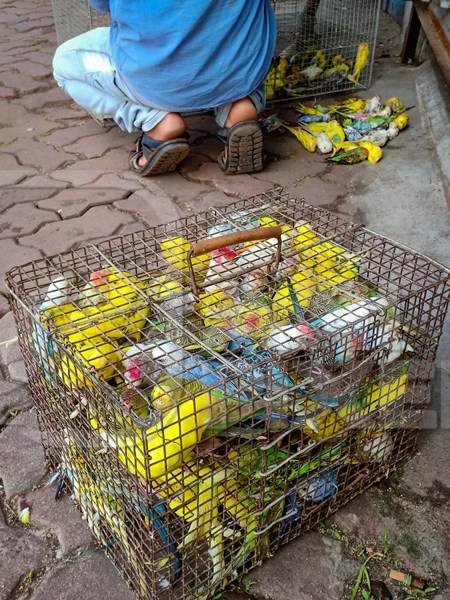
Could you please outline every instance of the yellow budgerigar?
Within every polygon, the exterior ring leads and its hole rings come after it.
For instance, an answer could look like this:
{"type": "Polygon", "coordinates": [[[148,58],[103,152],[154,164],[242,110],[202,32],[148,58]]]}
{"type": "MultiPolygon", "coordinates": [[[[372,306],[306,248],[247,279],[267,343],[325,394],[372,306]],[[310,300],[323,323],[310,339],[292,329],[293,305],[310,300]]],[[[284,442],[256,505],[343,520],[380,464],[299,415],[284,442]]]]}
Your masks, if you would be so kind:
{"type": "Polygon", "coordinates": [[[110,380],[115,376],[120,374],[119,367],[121,358],[121,354],[118,347],[107,341],[102,337],[98,336],[93,338],[85,340],[81,340],[71,345],[70,350],[66,352],[60,351],[56,361],[58,375],[68,387],[73,387],[80,389],[87,387],[92,387],[94,384],[89,376],[78,366],[77,362],[89,372],[103,380],[110,380]]]}
{"type": "Polygon", "coordinates": [[[308,129],[313,133],[320,133],[322,132],[326,134],[332,143],[334,147],[345,141],[345,133],[341,125],[335,120],[330,120],[332,121],[321,123],[323,122],[318,122],[308,123],[308,129]]]}
{"type": "Polygon", "coordinates": [[[371,384],[362,398],[344,405],[338,412],[338,418],[348,424],[357,421],[362,418],[379,409],[383,409],[401,397],[406,393],[408,381],[408,374],[403,374],[387,383],[382,384],[381,386],[375,383],[371,384]]]}
{"type": "Polygon", "coordinates": [[[357,144],[364,148],[368,151],[368,155],[367,159],[371,164],[375,164],[380,161],[383,156],[383,152],[380,147],[380,146],[372,142],[368,141],[362,141],[357,144]]]}
{"type": "Polygon", "coordinates": [[[316,151],[317,142],[315,136],[308,132],[303,129],[298,128],[289,126],[283,124],[283,126],[295,136],[301,144],[307,151],[312,153],[316,151]]]}
{"type": "Polygon", "coordinates": [[[227,326],[235,318],[235,304],[233,299],[223,291],[217,291],[209,293],[203,293],[199,295],[199,300],[195,307],[195,311],[202,317],[205,327],[214,326],[227,326]]]}
{"type": "Polygon", "coordinates": [[[272,309],[274,321],[278,323],[285,320],[289,322],[290,317],[293,315],[300,319],[303,315],[303,311],[309,307],[316,288],[316,282],[313,274],[309,269],[303,268],[281,284],[279,288],[275,293],[272,300],[272,309]]]}
{"type": "MultiPolygon", "coordinates": [[[[190,249],[190,243],[182,236],[169,238],[160,242],[161,252],[164,259],[177,271],[185,275],[189,275],[190,273],[188,264],[187,255],[190,249]]],[[[205,276],[208,269],[209,261],[208,255],[201,255],[203,256],[192,257],[192,262],[193,268],[197,276],[201,278],[205,276]]]]}
{"type": "Polygon", "coordinates": [[[358,47],[354,65],[354,69],[352,74],[348,75],[348,79],[353,83],[358,84],[361,76],[362,72],[367,65],[369,60],[369,43],[361,43],[358,47]]]}
{"type": "Polygon", "coordinates": [[[137,579],[136,583],[139,594],[144,596],[148,593],[147,578],[142,563],[134,546],[130,541],[124,504],[121,495],[115,492],[109,482],[97,478],[91,471],[73,435],[67,432],[65,436],[63,452],[61,459],[61,468],[64,475],[70,482],[74,499],[79,506],[86,521],[99,540],[104,539],[106,526],[120,543],[121,549],[133,569],[137,579]]]}
{"type": "Polygon", "coordinates": [[[303,221],[296,224],[294,228],[294,232],[293,242],[292,246],[295,251],[300,251],[308,247],[320,242],[320,238],[321,239],[313,229],[312,226],[305,221],[303,221]]]}
{"type": "Polygon", "coordinates": [[[211,419],[211,397],[208,392],[189,399],[166,411],[160,421],[143,433],[142,439],[138,436],[128,436],[120,438],[116,442],[119,460],[127,467],[130,472],[146,480],[158,478],[180,466],[186,453],[194,447],[200,440],[203,432],[211,419]],[[145,444],[143,439],[145,435],[145,444]]]}
{"type": "Polygon", "coordinates": [[[322,241],[321,243],[305,249],[300,254],[303,265],[314,271],[317,281],[317,291],[322,292],[341,284],[348,280],[355,279],[358,274],[358,262],[352,254],[339,245],[329,241],[322,241]]]}
{"type": "Polygon", "coordinates": [[[129,338],[137,341],[141,336],[150,313],[149,307],[141,300],[119,307],[110,302],[86,307],[81,310],[74,304],[69,303],[46,310],[41,317],[43,322],[47,329],[56,330],[55,336],[62,342],[68,342],[72,344],[99,336],[103,336],[111,340],[117,340],[123,338],[129,338]]]}
{"type": "Polygon", "coordinates": [[[89,280],[80,292],[76,302],[77,306],[81,308],[90,307],[105,304],[109,304],[117,308],[125,308],[131,304],[142,300],[144,297],[142,293],[146,286],[145,282],[141,281],[135,276],[126,271],[122,271],[113,266],[109,266],[93,272],[89,275],[89,280]]]}
{"type": "Polygon", "coordinates": [[[393,122],[397,127],[400,131],[407,127],[409,121],[408,116],[406,112],[402,112],[395,117],[393,122]]]}

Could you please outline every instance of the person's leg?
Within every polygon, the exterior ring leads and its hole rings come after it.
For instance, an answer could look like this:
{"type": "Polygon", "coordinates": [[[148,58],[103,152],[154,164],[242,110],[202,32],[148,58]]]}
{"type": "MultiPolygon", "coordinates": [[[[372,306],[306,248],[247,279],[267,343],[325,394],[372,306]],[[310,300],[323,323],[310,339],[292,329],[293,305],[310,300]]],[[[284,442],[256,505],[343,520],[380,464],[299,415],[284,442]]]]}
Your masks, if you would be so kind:
{"type": "Polygon", "coordinates": [[[216,120],[220,127],[219,136],[225,144],[225,149],[219,160],[219,164],[226,174],[250,173],[262,170],[263,166],[263,138],[261,129],[257,121],[257,114],[265,108],[265,96],[264,85],[247,98],[241,99],[220,108],[216,110],[216,120]]]}
{"type": "Polygon", "coordinates": [[[109,28],[98,28],[67,41],[57,48],[53,62],[54,76],[59,86],[80,105],[93,115],[109,116],[124,130],[131,132],[140,131],[144,133],[138,142],[136,151],[132,153],[132,168],[143,175],[160,174],[173,170],[187,155],[189,148],[186,141],[178,139],[184,131],[184,123],[179,115],[145,106],[134,100],[129,92],[121,89],[116,82],[116,71],[111,59],[109,40],[109,28]],[[146,168],[149,162],[155,158],[153,168],[146,168]],[[170,147],[167,142],[177,139],[177,143],[170,147]],[[159,148],[165,143],[164,148],[159,148]]]}
{"type": "Polygon", "coordinates": [[[230,128],[236,124],[243,121],[249,121],[257,119],[257,111],[255,106],[252,101],[248,98],[244,98],[233,103],[230,109],[225,125],[226,128],[230,128]]]}

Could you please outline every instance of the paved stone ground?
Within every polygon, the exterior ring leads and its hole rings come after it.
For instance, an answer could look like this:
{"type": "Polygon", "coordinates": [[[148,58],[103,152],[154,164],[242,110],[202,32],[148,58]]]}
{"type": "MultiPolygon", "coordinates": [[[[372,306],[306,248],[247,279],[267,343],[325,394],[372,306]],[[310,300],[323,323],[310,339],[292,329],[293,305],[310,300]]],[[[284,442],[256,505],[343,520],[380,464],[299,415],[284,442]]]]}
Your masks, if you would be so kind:
{"type": "MultiPolygon", "coordinates": [[[[267,139],[268,166],[261,175],[226,178],[214,163],[221,147],[211,135],[213,124],[209,117],[190,119],[194,144],[191,156],[176,174],[145,181],[127,171],[127,153],[134,139],[116,129],[102,130],[56,87],[51,76],[51,60],[55,45],[49,0],[3,0],[0,18],[0,140],[1,148],[0,187],[0,459],[1,498],[0,517],[0,598],[12,600],[134,598],[94,542],[68,497],[56,504],[48,487],[36,419],[25,384],[26,374],[17,346],[17,335],[8,305],[4,274],[11,266],[73,248],[82,243],[130,231],[267,190],[279,184],[313,204],[328,207],[427,252],[450,264],[448,205],[448,118],[437,90],[440,85],[429,63],[418,69],[399,66],[392,54],[399,33],[385,19],[374,88],[385,95],[400,95],[411,105],[411,128],[390,144],[383,162],[375,168],[365,163],[351,168],[329,167],[319,156],[306,154],[290,136],[275,134],[267,139]],[[25,497],[33,508],[30,528],[19,525],[15,508],[16,497],[25,497]]],[[[386,558],[370,562],[372,577],[386,581],[396,599],[406,595],[386,577],[390,565],[423,577],[436,588],[435,599],[450,599],[450,518],[448,373],[449,339],[447,327],[436,375],[434,399],[435,413],[428,415],[432,427],[441,427],[424,434],[419,455],[401,473],[354,501],[318,532],[312,532],[287,547],[248,577],[244,595],[279,600],[287,596],[296,600],[343,599],[359,568],[358,551],[368,545],[381,550],[386,558]]]]}

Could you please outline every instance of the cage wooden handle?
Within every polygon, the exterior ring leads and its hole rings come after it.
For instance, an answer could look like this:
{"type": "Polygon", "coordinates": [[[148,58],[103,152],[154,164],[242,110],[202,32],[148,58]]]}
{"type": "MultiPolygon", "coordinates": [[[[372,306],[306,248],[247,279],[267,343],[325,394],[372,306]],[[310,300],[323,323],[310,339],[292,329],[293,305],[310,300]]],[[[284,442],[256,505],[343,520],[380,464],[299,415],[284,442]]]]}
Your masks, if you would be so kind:
{"type": "Polygon", "coordinates": [[[274,226],[272,227],[261,227],[243,231],[236,232],[217,237],[204,239],[199,241],[192,246],[189,252],[191,257],[196,257],[231,245],[253,241],[268,240],[266,239],[276,238],[281,239],[282,232],[280,226],[274,226]]]}
{"type": "MultiPolygon", "coordinates": [[[[261,227],[243,231],[235,232],[216,237],[201,240],[191,246],[187,254],[187,258],[191,279],[191,287],[194,294],[198,297],[200,292],[196,279],[192,263],[192,258],[209,253],[215,250],[239,243],[266,240],[273,238],[277,238],[277,251],[273,267],[276,272],[281,260],[282,238],[282,232],[281,227],[277,226],[271,227],[261,227]]],[[[231,276],[224,276],[222,280],[227,280],[231,276]]],[[[236,276],[232,274],[231,277],[236,276]]]]}

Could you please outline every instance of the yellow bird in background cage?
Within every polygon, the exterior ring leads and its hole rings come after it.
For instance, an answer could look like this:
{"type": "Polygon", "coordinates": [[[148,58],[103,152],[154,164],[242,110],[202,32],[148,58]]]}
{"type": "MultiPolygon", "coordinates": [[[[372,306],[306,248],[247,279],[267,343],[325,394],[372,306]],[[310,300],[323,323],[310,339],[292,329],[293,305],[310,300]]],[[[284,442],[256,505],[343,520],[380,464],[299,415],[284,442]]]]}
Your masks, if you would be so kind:
{"type": "Polygon", "coordinates": [[[358,84],[363,70],[367,66],[369,58],[369,43],[361,43],[358,47],[355,59],[353,73],[347,76],[350,81],[355,84],[358,84]]]}
{"type": "Polygon", "coordinates": [[[275,92],[276,86],[276,68],[275,66],[270,69],[270,70],[267,76],[266,83],[266,95],[268,100],[272,100],[276,95],[276,90],[275,92]]]}

